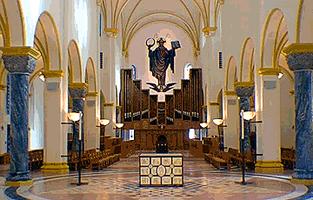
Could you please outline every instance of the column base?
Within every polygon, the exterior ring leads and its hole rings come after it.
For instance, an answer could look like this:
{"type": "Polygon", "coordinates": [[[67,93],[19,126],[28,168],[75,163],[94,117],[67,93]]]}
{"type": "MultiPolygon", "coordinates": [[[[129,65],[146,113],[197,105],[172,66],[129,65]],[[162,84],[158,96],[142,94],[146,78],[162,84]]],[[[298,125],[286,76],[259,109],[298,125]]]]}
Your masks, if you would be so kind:
{"type": "Polygon", "coordinates": [[[258,173],[282,173],[284,171],[283,164],[279,161],[257,161],[257,163],[255,165],[255,172],[258,173]]]}
{"type": "Polygon", "coordinates": [[[313,179],[304,179],[292,178],[291,181],[291,183],[298,184],[309,185],[313,185],[313,179]]]}
{"type": "Polygon", "coordinates": [[[44,173],[54,173],[65,174],[69,172],[69,167],[66,162],[61,162],[59,163],[44,163],[42,167],[41,166],[41,171],[44,173]]]}
{"type": "Polygon", "coordinates": [[[24,186],[28,186],[32,185],[33,181],[31,180],[28,180],[24,181],[6,181],[5,184],[6,186],[17,187],[24,186]]]}

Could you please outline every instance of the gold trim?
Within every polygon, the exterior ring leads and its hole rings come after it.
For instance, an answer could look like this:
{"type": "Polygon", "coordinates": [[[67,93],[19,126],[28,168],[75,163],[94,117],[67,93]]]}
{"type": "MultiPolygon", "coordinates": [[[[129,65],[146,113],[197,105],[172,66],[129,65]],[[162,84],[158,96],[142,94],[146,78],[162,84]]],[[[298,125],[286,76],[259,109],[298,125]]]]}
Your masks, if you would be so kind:
{"type": "Polygon", "coordinates": [[[108,107],[114,106],[114,103],[112,102],[110,103],[104,103],[103,106],[108,107]]]}
{"type": "Polygon", "coordinates": [[[224,95],[229,96],[237,96],[236,92],[234,91],[230,91],[226,90],[225,92],[224,90],[224,95]]]}
{"type": "Polygon", "coordinates": [[[0,49],[3,53],[3,55],[8,56],[30,56],[37,60],[41,55],[39,51],[38,51],[34,48],[30,47],[26,47],[22,46],[24,47],[6,47],[0,48],[0,49]]]}
{"type": "Polygon", "coordinates": [[[313,53],[313,44],[311,43],[294,43],[289,45],[283,49],[283,54],[287,56],[288,55],[296,53],[313,53]]]}
{"type": "Polygon", "coordinates": [[[117,105],[116,108],[116,109],[120,109],[118,110],[122,109],[122,106],[121,105],[117,105]]]}
{"type": "Polygon", "coordinates": [[[86,68],[86,79],[85,77],[86,81],[85,82],[89,85],[87,86],[91,86],[91,85],[88,80],[88,79],[91,75],[87,72],[89,72],[88,70],[90,65],[87,64],[90,63],[91,63],[92,71],[94,80],[93,82],[94,86],[93,90],[97,90],[97,79],[95,65],[93,60],[92,57],[89,57],[87,61],[86,68]]]}
{"type": "Polygon", "coordinates": [[[235,82],[234,84],[235,88],[240,87],[253,87],[254,86],[254,82],[235,82]]]}
{"type": "Polygon", "coordinates": [[[279,76],[277,75],[282,72],[281,71],[279,68],[261,68],[258,70],[258,74],[262,76],[266,75],[279,76]]]}
{"type": "Polygon", "coordinates": [[[212,106],[218,106],[221,105],[217,102],[209,102],[209,105],[212,106]]]}
{"type": "Polygon", "coordinates": [[[95,92],[88,92],[86,96],[89,97],[97,97],[98,96],[98,92],[94,91],[95,92]]]}
{"type": "MultiPolygon", "coordinates": [[[[250,49],[252,51],[250,60],[251,61],[252,58],[253,60],[254,49],[254,45],[253,48],[249,49],[247,49],[248,42],[249,42],[253,43],[252,39],[249,37],[247,38],[246,38],[241,49],[240,62],[240,68],[239,81],[244,81],[243,78],[244,78],[243,75],[244,61],[246,54],[246,50],[248,53],[250,49]]],[[[253,71],[252,73],[251,68],[253,67],[248,64],[249,69],[248,76],[249,74],[249,78],[250,80],[253,75],[253,71]]],[[[249,62],[252,63],[253,63],[253,62],[249,62]]],[[[247,59],[249,59],[248,57],[247,59]]]]}
{"type": "Polygon", "coordinates": [[[62,70],[46,70],[42,72],[46,79],[47,78],[60,78],[64,76],[64,74],[62,70]]]}
{"type": "Polygon", "coordinates": [[[69,171],[69,167],[66,162],[62,162],[58,163],[43,163],[43,166],[41,167],[41,171],[45,173],[68,173],[69,171]]]}
{"type": "Polygon", "coordinates": [[[217,29],[217,27],[215,26],[213,27],[204,27],[202,30],[202,31],[205,35],[206,36],[207,36],[211,33],[215,32],[217,29]]]}
{"type": "Polygon", "coordinates": [[[6,89],[6,85],[4,85],[0,84],[0,90],[5,90],[6,89]]]}
{"type": "Polygon", "coordinates": [[[87,89],[88,88],[88,84],[84,83],[70,83],[69,86],[69,88],[76,89],[87,89]]]}
{"type": "Polygon", "coordinates": [[[32,185],[33,181],[32,180],[29,180],[25,181],[6,181],[5,184],[7,186],[15,187],[24,186],[28,186],[32,185]]]}
{"type": "Polygon", "coordinates": [[[293,90],[292,90],[288,92],[292,95],[294,95],[295,91],[293,90]]]}
{"type": "Polygon", "coordinates": [[[119,31],[118,30],[117,28],[104,28],[104,32],[110,37],[111,36],[116,37],[117,36],[119,31]]]}
{"type": "Polygon", "coordinates": [[[302,179],[292,178],[291,181],[291,183],[298,184],[309,185],[313,185],[313,179],[302,179]]]}
{"type": "Polygon", "coordinates": [[[227,90],[231,88],[228,88],[229,82],[230,64],[233,59],[235,64],[234,67],[235,72],[234,75],[234,80],[235,82],[233,84],[237,81],[238,77],[237,79],[237,72],[236,74],[237,70],[237,67],[235,58],[232,56],[230,56],[228,60],[227,68],[226,73],[226,84],[225,82],[226,86],[225,85],[226,89],[227,90]]]}
{"type": "Polygon", "coordinates": [[[279,161],[257,161],[257,163],[255,165],[255,172],[258,173],[282,173],[284,171],[283,164],[279,161]]]}
{"type": "Polygon", "coordinates": [[[304,0],[299,0],[299,4],[297,12],[296,23],[296,42],[299,43],[300,41],[300,37],[301,21],[303,6],[303,4],[304,0]]]}
{"type": "Polygon", "coordinates": [[[274,14],[276,11],[280,11],[281,13],[281,10],[277,8],[276,8],[272,10],[271,10],[267,16],[265,22],[263,26],[263,29],[261,39],[261,43],[260,47],[261,45],[260,54],[260,68],[263,68],[264,64],[264,57],[265,51],[264,53],[265,47],[264,49],[265,45],[266,34],[267,32],[269,24],[270,26],[271,19],[274,14]]]}

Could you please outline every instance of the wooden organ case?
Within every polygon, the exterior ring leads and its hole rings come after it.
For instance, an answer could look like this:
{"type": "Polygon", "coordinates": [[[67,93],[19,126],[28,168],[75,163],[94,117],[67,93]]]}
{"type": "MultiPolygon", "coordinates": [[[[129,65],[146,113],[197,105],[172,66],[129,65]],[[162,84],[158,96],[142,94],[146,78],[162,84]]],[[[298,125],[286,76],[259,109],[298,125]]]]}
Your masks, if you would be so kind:
{"type": "Polygon", "coordinates": [[[191,128],[199,129],[199,124],[202,120],[203,97],[202,82],[202,69],[194,68],[190,70],[190,76],[189,81],[185,79],[181,80],[181,89],[173,89],[172,91],[165,94],[165,101],[158,101],[158,95],[154,94],[150,94],[150,89],[142,89],[142,84],[141,80],[132,80],[132,69],[121,69],[121,81],[122,85],[120,99],[122,109],[121,110],[121,117],[124,124],[124,129],[135,129],[135,138],[137,149],[148,150],[155,149],[157,138],[161,135],[166,135],[170,151],[171,150],[180,149],[189,149],[189,139],[187,130],[191,128]]]}

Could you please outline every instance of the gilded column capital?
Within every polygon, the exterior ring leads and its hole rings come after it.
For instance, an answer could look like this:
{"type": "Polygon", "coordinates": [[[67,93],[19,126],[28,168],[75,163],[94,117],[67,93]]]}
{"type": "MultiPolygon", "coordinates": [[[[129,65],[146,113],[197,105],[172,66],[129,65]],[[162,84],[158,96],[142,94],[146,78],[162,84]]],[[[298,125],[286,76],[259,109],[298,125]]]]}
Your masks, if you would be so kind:
{"type": "Polygon", "coordinates": [[[262,68],[258,70],[258,74],[262,76],[278,76],[281,71],[279,68],[262,68]]]}
{"type": "Polygon", "coordinates": [[[42,74],[46,77],[44,78],[59,78],[63,77],[64,74],[62,70],[46,70],[42,72],[44,73],[42,74]]]}
{"type": "Polygon", "coordinates": [[[98,96],[98,92],[94,91],[95,92],[89,92],[85,95],[88,97],[97,97],[98,96]]]}
{"type": "Polygon", "coordinates": [[[5,56],[2,56],[4,63],[6,69],[12,74],[30,74],[34,71],[36,62],[36,60],[30,56],[9,56],[3,55],[5,56]]]}
{"type": "Polygon", "coordinates": [[[289,66],[290,70],[294,71],[306,69],[313,69],[313,43],[294,43],[288,46],[283,49],[283,53],[285,54],[287,58],[287,62],[289,66]]]}
{"type": "Polygon", "coordinates": [[[0,84],[0,90],[5,90],[6,89],[6,85],[4,85],[0,84]]]}
{"type": "Polygon", "coordinates": [[[207,26],[208,27],[204,27],[202,30],[202,32],[203,32],[205,36],[209,36],[211,34],[209,33],[214,33],[217,29],[217,27],[211,27],[207,26]]]}
{"type": "Polygon", "coordinates": [[[81,99],[86,97],[87,93],[87,84],[85,83],[71,83],[69,86],[69,92],[72,98],[75,99],[81,99]]]}
{"type": "Polygon", "coordinates": [[[123,57],[128,57],[129,56],[128,51],[128,49],[123,49],[122,53],[123,57]]]}
{"type": "Polygon", "coordinates": [[[35,59],[36,60],[41,56],[40,52],[35,49],[31,47],[22,46],[20,47],[6,47],[0,48],[0,49],[3,53],[3,56],[29,56],[35,59]]]}
{"type": "Polygon", "coordinates": [[[226,96],[236,96],[236,92],[234,91],[225,90],[224,93],[226,96]]]}
{"type": "Polygon", "coordinates": [[[235,89],[237,96],[242,97],[249,97],[253,95],[254,91],[254,83],[252,82],[236,82],[235,85],[235,89]]]}
{"type": "Polygon", "coordinates": [[[104,28],[104,31],[108,37],[111,37],[116,38],[118,34],[118,32],[119,32],[117,28],[104,28]]]}

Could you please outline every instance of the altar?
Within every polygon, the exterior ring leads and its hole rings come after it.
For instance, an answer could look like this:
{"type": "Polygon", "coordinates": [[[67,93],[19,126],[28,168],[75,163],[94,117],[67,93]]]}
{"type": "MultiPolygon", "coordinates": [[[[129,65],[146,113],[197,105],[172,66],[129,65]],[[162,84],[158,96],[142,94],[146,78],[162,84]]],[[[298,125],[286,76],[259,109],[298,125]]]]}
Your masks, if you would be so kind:
{"type": "Polygon", "coordinates": [[[183,186],[183,155],[180,153],[144,153],[139,155],[139,185],[142,186],[183,186]]]}

